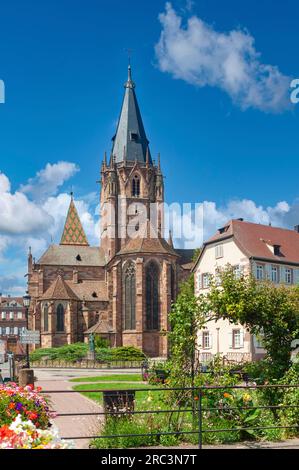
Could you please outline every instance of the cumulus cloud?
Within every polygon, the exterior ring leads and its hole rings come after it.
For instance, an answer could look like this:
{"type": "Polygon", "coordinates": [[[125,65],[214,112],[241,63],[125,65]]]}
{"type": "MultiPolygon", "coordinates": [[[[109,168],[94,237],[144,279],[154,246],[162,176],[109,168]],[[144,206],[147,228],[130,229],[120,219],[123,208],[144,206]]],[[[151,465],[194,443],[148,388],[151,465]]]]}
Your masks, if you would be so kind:
{"type": "Polygon", "coordinates": [[[33,233],[42,231],[47,229],[52,222],[52,218],[41,208],[27,198],[23,193],[19,192],[12,193],[10,182],[6,175],[0,172],[0,235],[12,235],[33,233]]]}
{"type": "Polygon", "coordinates": [[[40,200],[45,199],[49,196],[57,194],[58,190],[64,183],[66,181],[76,174],[80,170],[76,164],[70,162],[60,161],[60,162],[53,164],[48,163],[45,168],[39,171],[34,178],[30,178],[28,182],[20,188],[21,192],[31,195],[33,199],[40,200]]]}
{"type": "Polygon", "coordinates": [[[170,3],[166,3],[166,11],[158,16],[162,26],[160,38],[155,47],[156,56],[160,70],[172,74],[174,78],[183,80],[193,85],[200,87],[208,86],[219,87],[229,95],[235,104],[239,105],[242,109],[255,108],[265,112],[281,112],[290,108],[289,89],[291,78],[281,73],[277,66],[262,63],[260,54],[255,47],[255,38],[246,30],[237,29],[226,32],[219,32],[195,15],[189,18],[185,27],[183,23],[183,18],[177,14],[170,3]]]}

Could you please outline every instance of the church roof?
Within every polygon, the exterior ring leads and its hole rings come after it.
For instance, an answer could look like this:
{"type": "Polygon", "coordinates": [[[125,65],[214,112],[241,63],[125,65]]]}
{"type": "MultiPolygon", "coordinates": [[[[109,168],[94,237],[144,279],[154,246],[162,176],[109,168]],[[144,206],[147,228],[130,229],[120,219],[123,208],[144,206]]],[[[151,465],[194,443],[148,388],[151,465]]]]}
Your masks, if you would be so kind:
{"type": "Polygon", "coordinates": [[[63,232],[60,243],[60,245],[71,245],[88,246],[89,244],[82,225],[72,197],[71,196],[71,200],[63,232]]]}
{"type": "Polygon", "coordinates": [[[67,284],[76,295],[79,299],[91,302],[108,301],[108,293],[107,284],[105,281],[93,280],[82,280],[78,283],[74,283],[73,281],[66,281],[67,284]]]}
{"type": "Polygon", "coordinates": [[[169,254],[179,256],[176,252],[173,247],[170,246],[166,240],[159,235],[156,235],[153,227],[148,220],[140,230],[138,236],[131,238],[121,250],[117,253],[118,255],[134,253],[156,253],[169,254]]]}
{"type": "MultiPolygon", "coordinates": [[[[113,138],[113,146],[112,153],[116,163],[123,161],[125,153],[126,161],[136,161],[146,163],[146,155],[149,141],[146,136],[135,92],[135,84],[132,80],[131,73],[131,68],[129,64],[128,71],[128,79],[125,84],[125,92],[121,111],[115,136],[113,138]]],[[[149,152],[149,163],[152,164],[152,160],[149,152]]]]}
{"type": "Polygon", "coordinates": [[[59,274],[56,279],[54,281],[42,296],[42,299],[49,300],[53,299],[58,300],[80,300],[77,296],[59,274]]]}
{"type": "Polygon", "coordinates": [[[105,266],[106,262],[104,251],[101,247],[97,247],[69,245],[50,245],[46,252],[42,255],[37,264],[44,265],[67,266],[105,266]]]}
{"type": "Polygon", "coordinates": [[[114,330],[112,328],[107,321],[102,320],[98,320],[100,321],[94,325],[84,332],[84,335],[91,334],[91,333],[98,334],[105,334],[110,333],[114,330]]]}

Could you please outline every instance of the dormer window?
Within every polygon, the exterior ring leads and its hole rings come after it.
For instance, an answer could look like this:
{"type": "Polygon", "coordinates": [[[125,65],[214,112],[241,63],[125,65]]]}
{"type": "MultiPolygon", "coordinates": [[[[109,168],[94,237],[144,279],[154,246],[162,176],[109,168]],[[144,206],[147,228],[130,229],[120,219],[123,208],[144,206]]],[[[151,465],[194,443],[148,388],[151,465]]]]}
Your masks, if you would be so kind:
{"type": "Polygon", "coordinates": [[[223,234],[226,233],[229,227],[230,226],[226,226],[224,227],[223,227],[219,229],[218,230],[219,234],[223,234]]]}
{"type": "Polygon", "coordinates": [[[280,245],[273,245],[274,255],[279,256],[280,256],[281,252],[280,251],[280,245]]]}
{"type": "Polygon", "coordinates": [[[139,137],[137,132],[132,132],[131,131],[130,136],[131,141],[136,142],[138,142],[139,137]]]}
{"type": "Polygon", "coordinates": [[[140,195],[140,179],[138,175],[134,175],[132,182],[132,196],[137,197],[141,196],[140,195]]]}

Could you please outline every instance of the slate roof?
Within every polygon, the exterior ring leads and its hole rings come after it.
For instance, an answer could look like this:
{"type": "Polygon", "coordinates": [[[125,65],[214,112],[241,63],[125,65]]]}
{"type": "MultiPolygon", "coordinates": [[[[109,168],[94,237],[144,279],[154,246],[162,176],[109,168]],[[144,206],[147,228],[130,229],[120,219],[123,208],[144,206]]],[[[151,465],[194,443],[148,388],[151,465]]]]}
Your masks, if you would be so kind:
{"type": "Polygon", "coordinates": [[[148,220],[144,225],[139,231],[139,235],[134,238],[130,239],[124,247],[117,253],[118,255],[138,253],[155,253],[170,254],[175,256],[179,256],[174,249],[168,243],[165,239],[160,236],[152,237],[150,236],[155,232],[148,220]]]}
{"type": "Polygon", "coordinates": [[[49,300],[53,299],[58,300],[80,300],[77,296],[69,286],[63,279],[60,274],[57,277],[50,286],[45,292],[42,296],[41,298],[45,300],[49,300]]]}
{"type": "Polygon", "coordinates": [[[78,214],[72,196],[63,232],[60,243],[60,245],[73,245],[88,246],[89,244],[82,225],[78,214]]]}
{"type": "Polygon", "coordinates": [[[225,226],[217,231],[205,244],[206,245],[224,240],[228,238],[234,238],[236,243],[244,254],[251,258],[263,259],[276,262],[299,264],[299,234],[297,231],[248,222],[241,220],[230,220],[225,226]],[[275,244],[280,247],[278,255],[275,255],[272,248],[275,244]]]}
{"type": "Polygon", "coordinates": [[[50,245],[50,246],[37,262],[37,264],[46,265],[69,266],[105,266],[106,263],[104,251],[101,247],[80,246],[72,245],[50,245]]]}
{"type": "Polygon", "coordinates": [[[84,332],[84,335],[91,334],[91,333],[96,334],[105,334],[110,333],[114,330],[112,328],[107,321],[101,320],[96,324],[94,325],[84,332]]]}
{"type": "Polygon", "coordinates": [[[83,280],[78,283],[75,283],[71,281],[65,281],[67,284],[76,295],[79,299],[90,302],[95,301],[108,301],[107,283],[104,281],[87,280],[83,280]]]}
{"type": "MultiPolygon", "coordinates": [[[[146,154],[149,142],[146,136],[135,92],[135,84],[132,80],[131,73],[131,68],[129,64],[128,71],[128,79],[125,84],[125,92],[121,111],[115,136],[113,138],[113,144],[112,153],[116,163],[122,162],[124,159],[124,150],[126,153],[126,161],[138,161],[144,163],[146,162],[146,154]]],[[[152,164],[151,156],[149,151],[149,163],[152,164]]]]}

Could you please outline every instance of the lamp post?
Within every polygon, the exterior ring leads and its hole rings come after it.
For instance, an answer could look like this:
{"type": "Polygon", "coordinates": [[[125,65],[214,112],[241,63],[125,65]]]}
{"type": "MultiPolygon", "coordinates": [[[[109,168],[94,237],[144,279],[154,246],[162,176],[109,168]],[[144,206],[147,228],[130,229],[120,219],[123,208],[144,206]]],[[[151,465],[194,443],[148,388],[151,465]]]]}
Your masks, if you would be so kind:
{"type": "MultiPolygon", "coordinates": [[[[24,296],[23,297],[23,304],[25,308],[26,325],[26,329],[29,330],[29,310],[31,298],[30,295],[29,296],[28,293],[24,296]]],[[[26,347],[26,361],[25,368],[30,369],[29,349],[29,344],[27,342],[26,347]]]]}

